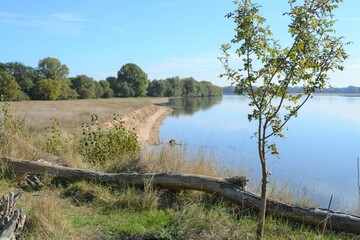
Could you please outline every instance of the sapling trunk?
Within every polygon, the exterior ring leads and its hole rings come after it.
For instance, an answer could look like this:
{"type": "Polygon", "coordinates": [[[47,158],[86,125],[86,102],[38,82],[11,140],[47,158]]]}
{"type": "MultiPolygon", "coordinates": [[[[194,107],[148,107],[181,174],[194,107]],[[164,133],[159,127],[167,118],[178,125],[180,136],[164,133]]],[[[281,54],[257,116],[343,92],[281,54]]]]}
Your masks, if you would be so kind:
{"type": "Polygon", "coordinates": [[[261,198],[259,216],[259,220],[257,228],[257,235],[258,239],[263,239],[265,220],[266,213],[267,193],[267,178],[266,161],[262,160],[261,159],[262,171],[261,191],[261,198]]]}

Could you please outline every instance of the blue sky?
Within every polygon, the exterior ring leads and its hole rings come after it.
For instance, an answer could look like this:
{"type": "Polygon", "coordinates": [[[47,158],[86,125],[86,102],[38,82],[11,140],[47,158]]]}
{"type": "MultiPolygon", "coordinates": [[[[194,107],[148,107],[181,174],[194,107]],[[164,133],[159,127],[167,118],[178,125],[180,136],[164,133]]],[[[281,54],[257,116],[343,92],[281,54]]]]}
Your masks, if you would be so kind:
{"type": "MultiPolygon", "coordinates": [[[[30,66],[36,67],[39,60],[49,56],[57,58],[70,69],[70,76],[85,74],[99,80],[116,75],[121,66],[129,62],[138,64],[148,75],[150,79],[158,79],[175,76],[184,77],[192,76],[197,80],[208,80],[220,86],[231,85],[227,80],[218,78],[219,74],[223,73],[223,68],[217,58],[221,55],[220,45],[230,41],[234,34],[234,25],[231,20],[223,18],[225,14],[236,8],[231,0],[63,0],[59,1],[43,0],[0,0],[0,62],[18,61],[30,66]]],[[[347,47],[350,57],[345,64],[345,71],[331,74],[331,82],[334,87],[353,85],[360,86],[360,0],[345,0],[335,12],[338,22],[336,27],[338,34],[346,37],[346,41],[353,41],[352,45],[347,47]]],[[[282,13],[288,9],[287,0],[257,1],[263,6],[262,11],[276,37],[286,43],[287,23],[282,13]]]]}

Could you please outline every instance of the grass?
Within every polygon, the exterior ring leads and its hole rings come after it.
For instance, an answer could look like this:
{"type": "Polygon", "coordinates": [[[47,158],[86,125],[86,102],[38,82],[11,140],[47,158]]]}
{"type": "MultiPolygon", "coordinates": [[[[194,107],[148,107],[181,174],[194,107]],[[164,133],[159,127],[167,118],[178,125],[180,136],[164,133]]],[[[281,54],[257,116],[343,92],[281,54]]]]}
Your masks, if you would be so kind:
{"type": "Polygon", "coordinates": [[[14,113],[25,121],[25,123],[35,131],[44,131],[47,127],[51,125],[50,119],[54,118],[58,120],[64,130],[76,131],[80,129],[82,123],[87,121],[92,114],[98,114],[100,119],[104,122],[110,121],[113,113],[119,114],[121,116],[128,113],[133,110],[150,104],[157,100],[149,98],[137,98],[135,99],[131,98],[121,99],[116,98],[112,99],[99,99],[77,100],[51,101],[31,101],[15,102],[11,103],[11,108],[14,113]]]}
{"type": "MultiPolygon", "coordinates": [[[[58,187],[47,185],[42,189],[38,191],[25,192],[17,205],[18,208],[23,208],[27,215],[27,220],[22,235],[23,239],[255,239],[255,231],[257,223],[257,214],[247,209],[243,209],[206,194],[195,192],[181,191],[173,195],[160,190],[150,188],[140,189],[127,186],[121,186],[113,185],[105,186],[83,182],[77,182],[66,186],[58,187]],[[172,198],[165,205],[163,198],[172,198]]],[[[265,239],[356,239],[355,236],[339,233],[327,232],[323,235],[320,229],[293,223],[283,219],[268,217],[266,222],[265,239]]],[[[9,191],[19,191],[13,178],[3,178],[0,182],[1,194],[5,194],[9,191]]]]}
{"type": "MultiPolygon", "coordinates": [[[[0,175],[0,195],[10,192],[26,191],[15,207],[23,209],[28,217],[21,238],[26,239],[256,239],[257,213],[224,201],[212,195],[194,191],[173,191],[154,188],[149,182],[142,189],[126,185],[105,185],[83,182],[60,182],[49,177],[41,178],[45,186],[39,190],[21,189],[16,185],[24,176],[7,175],[1,168],[0,175]]],[[[116,108],[118,113],[126,113],[135,108],[152,103],[147,99],[113,99],[106,101],[100,100],[45,102],[33,102],[33,106],[25,102],[12,104],[12,110],[25,121],[26,128],[22,130],[23,134],[0,135],[0,139],[4,144],[0,145],[0,155],[11,156],[37,160],[41,154],[35,151],[33,146],[40,148],[47,136],[46,131],[38,129],[44,128],[46,120],[50,126],[51,113],[57,113],[61,134],[76,136],[76,126],[69,122],[67,117],[71,115],[79,121],[84,117],[88,120],[90,112],[109,117],[116,108]],[[62,117],[59,112],[67,109],[69,113],[62,117]],[[29,111],[38,109],[32,113],[24,112],[28,107],[29,111]],[[35,117],[39,116],[39,122],[33,122],[35,117]]],[[[144,149],[138,163],[137,170],[147,172],[166,172],[199,174],[211,176],[229,176],[242,174],[241,170],[221,168],[213,156],[209,156],[200,151],[188,159],[188,155],[182,146],[172,147],[164,146],[153,149],[144,149]]],[[[284,219],[268,216],[266,221],[265,239],[356,239],[356,236],[328,231],[323,234],[321,229],[290,222],[284,219]]],[[[306,195],[306,189],[296,193],[284,185],[275,184],[270,187],[270,196],[284,201],[304,205],[309,204],[306,195]]],[[[70,166],[89,167],[76,152],[70,140],[62,156],[70,166]]]]}

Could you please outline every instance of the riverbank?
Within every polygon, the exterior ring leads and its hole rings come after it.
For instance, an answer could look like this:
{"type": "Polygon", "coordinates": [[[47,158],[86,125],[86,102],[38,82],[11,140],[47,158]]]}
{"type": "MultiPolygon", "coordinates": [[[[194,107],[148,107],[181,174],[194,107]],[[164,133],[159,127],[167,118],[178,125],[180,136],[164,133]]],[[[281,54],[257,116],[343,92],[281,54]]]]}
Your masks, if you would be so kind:
{"type": "MultiPolygon", "coordinates": [[[[214,195],[190,191],[168,191],[146,183],[142,189],[125,184],[104,184],[81,181],[71,182],[59,181],[48,176],[39,179],[44,185],[39,188],[20,188],[19,182],[24,176],[6,175],[0,170],[0,196],[13,192],[23,192],[23,196],[17,203],[16,208],[23,210],[27,217],[21,237],[25,239],[171,239],[256,239],[257,214],[249,209],[233,205],[214,195]]],[[[40,149],[48,142],[62,151],[60,157],[67,160],[66,164],[73,167],[99,171],[102,165],[92,166],[83,162],[83,158],[79,155],[72,139],[81,137],[78,125],[80,121],[89,121],[90,114],[97,114],[101,120],[100,124],[110,123],[113,113],[117,114],[129,124],[138,125],[135,131],[143,133],[142,141],[154,133],[158,134],[158,129],[170,108],[155,105],[168,99],[157,99],[142,98],[138,99],[83,100],[85,101],[39,102],[10,104],[20,118],[9,118],[12,125],[16,127],[21,120],[35,124],[28,128],[16,128],[20,132],[14,136],[26,136],[26,142],[40,149]],[[49,130],[49,117],[55,117],[59,122],[55,129],[49,130]],[[74,136],[70,140],[61,136],[74,136]]],[[[220,167],[211,163],[201,152],[189,158],[185,153],[183,146],[173,147],[166,145],[144,155],[149,158],[147,162],[142,158],[134,170],[140,172],[157,172],[188,173],[219,176],[220,167]]],[[[311,228],[305,225],[293,224],[289,221],[269,216],[266,223],[265,239],[354,239],[355,236],[327,231],[322,233],[321,228],[311,228]]],[[[37,160],[41,158],[35,151],[23,149],[18,142],[0,134],[0,156],[13,157],[19,159],[37,160]]],[[[234,176],[228,172],[224,176],[234,176]]],[[[234,174],[234,168],[230,168],[234,174]]]]}
{"type": "Polygon", "coordinates": [[[137,134],[139,143],[142,145],[159,144],[160,141],[159,136],[159,129],[166,117],[171,114],[173,110],[168,107],[162,106],[152,104],[133,110],[122,117],[122,121],[123,121],[126,128],[133,130],[137,134]]]}

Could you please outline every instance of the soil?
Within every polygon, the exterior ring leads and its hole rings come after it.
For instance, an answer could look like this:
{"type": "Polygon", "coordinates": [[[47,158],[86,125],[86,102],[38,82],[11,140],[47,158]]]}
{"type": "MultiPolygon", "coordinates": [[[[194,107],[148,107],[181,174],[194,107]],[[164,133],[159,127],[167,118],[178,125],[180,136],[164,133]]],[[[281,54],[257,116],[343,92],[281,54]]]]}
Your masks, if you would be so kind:
{"type": "Polygon", "coordinates": [[[134,131],[137,135],[139,141],[141,145],[147,145],[158,144],[160,143],[159,134],[159,130],[165,118],[172,113],[172,109],[164,106],[154,105],[148,105],[134,110],[122,117],[122,121],[127,128],[134,131]]]}
{"type": "MultiPolygon", "coordinates": [[[[159,134],[159,129],[166,117],[170,115],[174,111],[170,107],[162,106],[157,104],[165,103],[169,100],[165,98],[152,98],[147,105],[141,107],[137,107],[133,108],[126,113],[121,116],[121,120],[126,128],[136,133],[137,134],[139,143],[143,146],[152,145],[156,145],[160,143],[159,134]]],[[[110,121],[100,125],[104,129],[109,129],[113,127],[115,122],[110,121]]]]}

